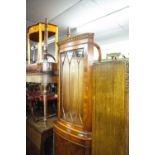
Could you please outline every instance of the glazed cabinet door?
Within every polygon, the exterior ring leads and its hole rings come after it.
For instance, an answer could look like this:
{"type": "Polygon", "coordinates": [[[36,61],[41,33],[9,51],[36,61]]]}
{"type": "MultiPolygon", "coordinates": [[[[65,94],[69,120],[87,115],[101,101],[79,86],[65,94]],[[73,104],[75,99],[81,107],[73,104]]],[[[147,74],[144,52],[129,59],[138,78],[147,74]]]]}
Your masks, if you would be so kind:
{"type": "Polygon", "coordinates": [[[83,124],[83,85],[84,65],[84,51],[81,47],[81,49],[71,50],[60,53],[60,66],[61,64],[60,74],[61,80],[60,78],[61,87],[60,85],[61,91],[61,100],[60,104],[61,108],[61,118],[66,121],[76,124],[81,125],[83,124]]]}

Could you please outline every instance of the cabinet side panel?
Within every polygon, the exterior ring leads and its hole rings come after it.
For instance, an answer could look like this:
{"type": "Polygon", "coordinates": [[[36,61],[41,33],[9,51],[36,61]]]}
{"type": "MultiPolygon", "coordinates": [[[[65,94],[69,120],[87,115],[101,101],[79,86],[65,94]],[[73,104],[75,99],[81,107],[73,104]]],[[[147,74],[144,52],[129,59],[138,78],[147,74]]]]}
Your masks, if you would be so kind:
{"type": "Polygon", "coordinates": [[[113,62],[109,62],[95,65],[93,71],[93,76],[94,82],[93,89],[94,94],[93,113],[93,155],[128,155],[128,125],[127,127],[128,118],[127,120],[128,114],[128,98],[127,93],[125,90],[125,86],[126,82],[125,78],[126,74],[125,75],[126,70],[125,63],[120,61],[115,61],[113,62]]]}

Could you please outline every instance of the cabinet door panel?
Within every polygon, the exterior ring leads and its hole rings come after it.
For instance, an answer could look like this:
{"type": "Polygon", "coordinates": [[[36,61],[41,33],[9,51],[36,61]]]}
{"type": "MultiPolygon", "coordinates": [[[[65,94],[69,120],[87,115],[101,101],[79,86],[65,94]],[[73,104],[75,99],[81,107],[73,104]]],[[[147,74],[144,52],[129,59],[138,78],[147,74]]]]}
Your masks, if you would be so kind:
{"type": "Polygon", "coordinates": [[[71,142],[72,141],[69,141],[63,138],[56,134],[55,133],[54,138],[56,143],[55,146],[55,155],[85,155],[85,148],[81,146],[71,142]]]}
{"type": "Polygon", "coordinates": [[[82,107],[83,101],[83,84],[84,64],[84,54],[83,49],[75,49],[77,50],[66,51],[60,54],[61,60],[61,117],[65,120],[73,123],[82,125],[83,121],[83,111],[82,107]],[[65,59],[64,57],[65,54],[65,59]]]}

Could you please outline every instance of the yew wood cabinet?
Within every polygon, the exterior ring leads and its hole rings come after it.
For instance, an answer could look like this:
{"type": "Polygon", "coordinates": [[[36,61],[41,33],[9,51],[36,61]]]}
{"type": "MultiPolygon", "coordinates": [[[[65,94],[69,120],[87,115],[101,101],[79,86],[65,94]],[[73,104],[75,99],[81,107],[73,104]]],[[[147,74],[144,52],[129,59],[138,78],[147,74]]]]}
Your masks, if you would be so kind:
{"type": "MultiPolygon", "coordinates": [[[[116,106],[111,106],[107,104],[113,104],[113,95],[109,96],[111,102],[109,103],[108,98],[107,98],[100,94],[106,93],[107,86],[112,83],[108,82],[105,87],[104,85],[104,90],[101,88],[104,84],[107,77],[105,78],[103,84],[101,78],[97,79],[96,75],[103,76],[109,76],[105,70],[102,74],[102,67],[97,68],[101,65],[101,53],[100,49],[98,45],[94,43],[94,33],[86,33],[81,35],[71,36],[66,38],[58,42],[59,50],[59,75],[58,108],[58,119],[54,123],[53,127],[54,139],[54,155],[93,155],[112,155],[128,155],[126,154],[121,154],[117,153],[113,154],[107,150],[105,150],[106,152],[102,149],[109,145],[108,149],[113,148],[111,149],[116,149],[116,143],[114,144],[111,145],[110,141],[107,139],[108,143],[106,144],[106,138],[111,138],[112,137],[107,137],[99,131],[100,129],[104,132],[108,132],[108,129],[113,129],[105,127],[108,123],[109,116],[101,112],[101,111],[105,112],[104,108],[106,108],[107,107],[112,110],[116,109],[114,110],[117,115],[117,110],[121,110],[121,114],[118,114],[119,118],[123,116],[122,114],[127,115],[124,110],[126,108],[123,103],[125,100],[121,100],[116,106]],[[96,47],[98,51],[98,60],[96,63],[99,65],[94,64],[93,56],[94,52],[94,47],[96,47]],[[116,108],[117,106],[123,104],[120,108],[116,108]],[[97,80],[100,82],[100,86],[98,85],[97,80]],[[99,127],[95,129],[95,125],[99,127]],[[99,154],[98,153],[96,149],[98,148],[99,154]],[[98,107],[100,110],[96,111],[98,107]],[[104,142],[101,140],[104,139],[104,142]],[[105,145],[104,147],[101,145],[105,145]],[[104,104],[107,106],[105,107],[104,104]],[[94,74],[95,72],[96,76],[94,74]],[[98,97],[98,99],[95,98],[98,97]],[[110,108],[113,107],[113,109],[110,108]]],[[[116,120],[114,120],[117,126],[121,123],[123,128],[125,126],[124,122],[118,122],[118,125],[116,120]]],[[[116,138],[118,138],[122,135],[126,138],[124,133],[120,134],[114,137],[116,142],[116,138]]],[[[114,127],[116,131],[120,129],[115,127],[115,123],[112,127],[114,127]]],[[[121,120],[127,122],[126,117],[121,120]]],[[[119,93],[115,93],[118,95],[123,95],[125,94],[119,93]]],[[[123,140],[118,144],[122,144],[124,142],[123,140]]],[[[124,129],[119,132],[124,132],[124,129]]],[[[120,87],[124,90],[123,86],[120,87]]],[[[109,91],[113,91],[111,88],[109,91]]],[[[110,124],[113,124],[112,120],[110,124]]],[[[113,82],[115,82],[114,78],[113,82]]],[[[125,76],[122,77],[125,78],[125,76]]],[[[121,146],[124,147],[124,145],[121,146]]]]}

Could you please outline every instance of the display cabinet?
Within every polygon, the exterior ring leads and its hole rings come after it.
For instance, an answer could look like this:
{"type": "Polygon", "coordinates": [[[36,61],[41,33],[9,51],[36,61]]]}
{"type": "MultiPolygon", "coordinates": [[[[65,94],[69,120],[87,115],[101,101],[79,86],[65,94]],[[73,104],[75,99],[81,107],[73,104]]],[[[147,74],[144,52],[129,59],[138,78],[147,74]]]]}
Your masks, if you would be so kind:
{"type": "Polygon", "coordinates": [[[57,93],[53,94],[51,89],[49,92],[48,88],[50,84],[57,84],[57,79],[58,71],[57,73],[58,52],[58,48],[57,44],[58,40],[58,26],[47,22],[47,19],[45,19],[45,22],[40,22],[35,24],[28,27],[27,34],[27,56],[26,75],[26,79],[27,85],[35,86],[34,87],[32,92],[29,88],[31,88],[27,86],[27,106],[30,107],[30,108],[32,112],[32,116],[34,116],[34,102],[39,105],[40,101],[44,107],[43,106],[44,116],[44,121],[48,120],[47,119],[48,107],[48,102],[52,99],[56,99],[56,94],[57,93]]]}
{"type": "Polygon", "coordinates": [[[28,66],[30,64],[42,63],[42,60],[43,62],[45,52],[47,52],[46,50],[48,49],[47,58],[48,59],[49,59],[54,56],[55,62],[58,62],[58,48],[57,44],[58,40],[58,26],[54,24],[48,22],[46,27],[46,21],[44,22],[40,22],[35,24],[28,27],[27,32],[27,62],[28,66]]]}
{"type": "Polygon", "coordinates": [[[44,22],[40,22],[36,24],[29,26],[27,32],[27,53],[26,76],[26,101],[27,109],[26,130],[27,150],[27,154],[32,155],[52,155],[53,135],[53,122],[56,118],[57,109],[55,108],[57,103],[57,90],[56,92],[57,84],[57,79],[58,71],[57,73],[58,49],[57,45],[58,37],[58,27],[55,25],[47,22],[47,18],[44,22]]]}
{"type": "Polygon", "coordinates": [[[98,56],[99,62],[101,59],[101,53],[98,45],[94,43],[94,33],[86,33],[80,35],[68,37],[63,40],[58,42],[59,50],[59,91],[58,114],[58,120],[54,124],[54,145],[55,155],[91,155],[91,148],[92,136],[91,134],[92,130],[92,71],[93,59],[94,47],[98,48],[98,56]]]}

